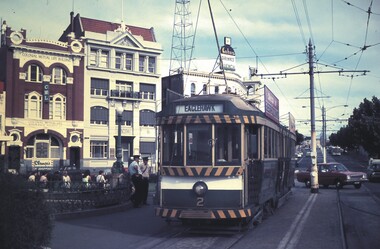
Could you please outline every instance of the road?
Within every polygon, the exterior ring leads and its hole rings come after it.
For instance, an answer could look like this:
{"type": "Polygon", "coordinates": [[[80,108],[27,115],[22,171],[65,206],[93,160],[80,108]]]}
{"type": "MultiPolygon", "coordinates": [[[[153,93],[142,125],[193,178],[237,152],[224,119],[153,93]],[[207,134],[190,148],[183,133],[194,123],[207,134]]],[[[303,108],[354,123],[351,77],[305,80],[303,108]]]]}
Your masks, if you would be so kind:
{"type": "MultiPolygon", "coordinates": [[[[320,193],[316,195],[312,194],[303,184],[296,182],[291,195],[287,202],[272,215],[256,227],[242,232],[216,233],[212,232],[200,234],[178,223],[167,224],[164,219],[154,216],[154,209],[152,205],[136,209],[129,208],[125,211],[96,216],[68,220],[56,221],[52,241],[51,248],[55,249],[68,248],[72,249],[81,248],[111,249],[126,248],[218,248],[253,248],[264,249],[301,248],[316,249],[320,248],[329,249],[342,248],[342,238],[340,232],[339,218],[337,204],[337,190],[333,187],[320,189],[320,193]]],[[[361,189],[356,189],[352,186],[346,186],[339,191],[341,211],[343,215],[343,226],[345,233],[346,248],[378,248],[380,241],[378,234],[380,230],[380,206],[377,200],[380,188],[380,183],[365,183],[361,189]]],[[[361,164],[352,160],[345,155],[338,158],[328,158],[328,160],[342,160],[348,168],[364,170],[361,164]]],[[[309,158],[302,158],[299,167],[305,167],[311,162],[309,158]]]]}

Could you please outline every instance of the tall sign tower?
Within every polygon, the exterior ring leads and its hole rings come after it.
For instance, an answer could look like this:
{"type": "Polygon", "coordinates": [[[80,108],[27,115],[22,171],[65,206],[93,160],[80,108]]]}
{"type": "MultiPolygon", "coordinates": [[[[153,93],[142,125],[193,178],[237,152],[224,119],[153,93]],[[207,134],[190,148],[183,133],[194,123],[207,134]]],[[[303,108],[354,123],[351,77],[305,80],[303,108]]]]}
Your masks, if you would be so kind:
{"type": "Polygon", "coordinates": [[[193,45],[194,37],[192,23],[190,19],[190,15],[191,13],[189,9],[190,5],[190,0],[176,0],[175,6],[174,21],[173,27],[172,42],[171,55],[170,62],[169,75],[181,73],[182,72],[190,67],[191,58],[193,49],[193,45]]]}

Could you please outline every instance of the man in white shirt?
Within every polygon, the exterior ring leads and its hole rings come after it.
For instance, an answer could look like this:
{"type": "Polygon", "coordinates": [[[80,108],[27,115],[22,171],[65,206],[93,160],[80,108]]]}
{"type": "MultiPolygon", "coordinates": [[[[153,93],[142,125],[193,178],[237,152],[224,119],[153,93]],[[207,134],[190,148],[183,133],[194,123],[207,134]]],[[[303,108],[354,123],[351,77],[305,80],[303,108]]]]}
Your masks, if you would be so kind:
{"type": "Polygon", "coordinates": [[[143,157],[143,162],[144,163],[140,164],[140,169],[142,173],[142,184],[141,182],[142,188],[142,204],[145,205],[149,205],[147,202],[148,193],[149,187],[149,167],[148,163],[149,157],[143,157]]]}

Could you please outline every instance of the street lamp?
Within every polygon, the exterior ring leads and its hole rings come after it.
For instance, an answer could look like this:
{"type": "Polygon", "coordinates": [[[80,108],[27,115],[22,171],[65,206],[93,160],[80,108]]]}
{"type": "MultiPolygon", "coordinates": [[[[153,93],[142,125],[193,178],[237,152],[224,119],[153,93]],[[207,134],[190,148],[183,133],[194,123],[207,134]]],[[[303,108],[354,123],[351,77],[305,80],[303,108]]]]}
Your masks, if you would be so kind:
{"type": "Polygon", "coordinates": [[[122,116],[124,109],[122,106],[120,106],[116,108],[117,119],[118,131],[117,141],[116,148],[116,159],[117,159],[113,166],[113,169],[114,173],[122,173],[123,171],[122,153],[121,142],[121,130],[122,116]]]}

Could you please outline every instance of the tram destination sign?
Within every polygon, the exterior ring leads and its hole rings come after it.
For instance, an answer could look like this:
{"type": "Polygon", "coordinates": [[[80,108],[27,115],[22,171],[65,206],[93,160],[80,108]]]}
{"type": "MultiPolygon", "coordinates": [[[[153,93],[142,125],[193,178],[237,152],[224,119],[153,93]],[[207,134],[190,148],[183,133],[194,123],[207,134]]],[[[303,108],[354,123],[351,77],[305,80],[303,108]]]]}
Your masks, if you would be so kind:
{"type": "Polygon", "coordinates": [[[223,113],[223,104],[189,104],[185,105],[177,105],[176,108],[176,114],[186,114],[205,113],[223,113]]]}

